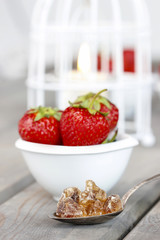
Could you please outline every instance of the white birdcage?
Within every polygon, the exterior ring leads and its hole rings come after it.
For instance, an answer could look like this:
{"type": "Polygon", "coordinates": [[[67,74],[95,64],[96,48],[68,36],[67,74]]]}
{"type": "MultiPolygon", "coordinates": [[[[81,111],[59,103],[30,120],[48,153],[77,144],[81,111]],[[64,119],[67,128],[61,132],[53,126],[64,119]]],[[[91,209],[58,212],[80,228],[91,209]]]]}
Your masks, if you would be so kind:
{"type": "Polygon", "coordinates": [[[27,82],[28,92],[28,107],[42,105],[46,104],[46,96],[49,91],[53,92],[54,101],[56,106],[63,110],[68,104],[68,100],[73,101],[77,95],[91,91],[96,92],[107,87],[109,91],[109,98],[119,107],[119,133],[129,132],[135,135],[144,145],[149,146],[155,142],[151,127],[152,78],[151,73],[150,25],[149,16],[145,0],[42,0],[38,0],[35,6],[32,19],[31,38],[29,69],[27,82]]]}

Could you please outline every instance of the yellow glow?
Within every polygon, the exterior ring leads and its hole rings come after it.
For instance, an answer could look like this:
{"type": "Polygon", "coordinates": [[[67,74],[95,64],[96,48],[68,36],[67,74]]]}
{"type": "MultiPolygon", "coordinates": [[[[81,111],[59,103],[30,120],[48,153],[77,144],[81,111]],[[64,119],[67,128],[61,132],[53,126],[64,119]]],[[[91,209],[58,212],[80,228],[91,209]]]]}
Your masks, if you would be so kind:
{"type": "Polygon", "coordinates": [[[89,72],[91,68],[91,64],[90,53],[89,45],[87,43],[83,43],[80,48],[79,51],[78,59],[77,64],[77,68],[80,72],[85,73],[89,72]]]}

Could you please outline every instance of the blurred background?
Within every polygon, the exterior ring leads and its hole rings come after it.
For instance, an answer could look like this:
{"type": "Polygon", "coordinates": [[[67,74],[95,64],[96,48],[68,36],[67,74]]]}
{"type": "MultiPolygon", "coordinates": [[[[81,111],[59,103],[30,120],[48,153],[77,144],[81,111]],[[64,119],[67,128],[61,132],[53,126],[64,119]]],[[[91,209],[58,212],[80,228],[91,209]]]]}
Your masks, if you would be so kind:
{"type": "MultiPolygon", "coordinates": [[[[0,66],[0,79],[4,81],[4,79],[13,81],[14,80],[23,79],[26,77],[27,69],[27,64],[29,53],[28,55],[29,41],[29,37],[31,17],[36,0],[16,0],[12,1],[8,0],[1,0],[0,5],[0,66]]],[[[150,15],[151,25],[151,37],[152,53],[153,69],[155,72],[159,72],[160,52],[160,48],[159,44],[160,40],[159,15],[160,3],[158,0],[154,1],[146,0],[146,1],[150,15]]]]}

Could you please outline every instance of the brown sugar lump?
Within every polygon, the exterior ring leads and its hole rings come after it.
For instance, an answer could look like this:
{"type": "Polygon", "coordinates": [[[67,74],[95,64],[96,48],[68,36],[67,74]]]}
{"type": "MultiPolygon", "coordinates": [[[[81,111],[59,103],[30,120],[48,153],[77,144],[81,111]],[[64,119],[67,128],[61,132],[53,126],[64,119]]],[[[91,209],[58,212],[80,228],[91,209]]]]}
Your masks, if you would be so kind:
{"type": "Polygon", "coordinates": [[[57,205],[57,209],[56,214],[58,217],[66,218],[75,217],[79,217],[83,216],[83,213],[82,208],[79,204],[79,196],[81,192],[80,191],[78,188],[72,187],[71,189],[71,187],[64,190],[60,199],[57,205]]]}
{"type": "Polygon", "coordinates": [[[96,185],[94,181],[90,180],[87,180],[85,189],[82,193],[78,188],[74,187],[71,187],[64,190],[60,199],[57,205],[57,209],[56,214],[58,217],[67,218],[79,217],[96,216],[110,213],[114,212],[119,211],[122,209],[122,204],[119,195],[111,195],[107,197],[107,195],[105,191],[101,189],[96,185]]]}
{"type": "Polygon", "coordinates": [[[101,189],[91,180],[87,180],[86,183],[85,191],[83,191],[80,195],[79,203],[83,208],[83,215],[86,216],[91,216],[104,214],[103,207],[105,200],[106,202],[107,196],[106,192],[101,189]]]}
{"type": "Polygon", "coordinates": [[[107,199],[104,205],[104,211],[107,213],[111,213],[116,212],[122,210],[122,203],[120,198],[119,195],[110,195],[107,199]]]}

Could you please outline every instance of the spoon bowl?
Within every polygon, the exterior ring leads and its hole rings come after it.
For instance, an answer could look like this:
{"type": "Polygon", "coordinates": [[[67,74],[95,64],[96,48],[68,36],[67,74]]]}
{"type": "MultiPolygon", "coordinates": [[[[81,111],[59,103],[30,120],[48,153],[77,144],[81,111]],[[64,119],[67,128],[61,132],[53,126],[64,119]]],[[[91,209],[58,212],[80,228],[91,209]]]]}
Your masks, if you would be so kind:
{"type": "Polygon", "coordinates": [[[112,219],[119,215],[125,208],[127,202],[131,195],[137,190],[145,184],[153,181],[158,180],[160,179],[160,174],[155,175],[141,182],[130,189],[129,190],[126,194],[124,194],[121,200],[122,202],[122,209],[119,211],[107,214],[100,215],[94,216],[83,217],[65,218],[58,217],[55,212],[50,214],[49,213],[49,218],[62,222],[74,224],[81,225],[85,225],[98,224],[103,223],[112,219]]]}
{"type": "Polygon", "coordinates": [[[62,222],[74,224],[81,225],[88,225],[104,223],[105,222],[112,219],[118,215],[123,211],[123,209],[120,211],[108,214],[106,214],[95,216],[82,217],[68,218],[61,218],[56,216],[56,213],[53,213],[49,215],[49,218],[62,222]]]}

